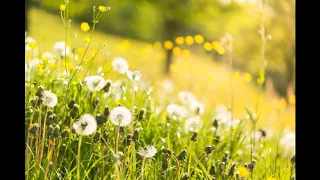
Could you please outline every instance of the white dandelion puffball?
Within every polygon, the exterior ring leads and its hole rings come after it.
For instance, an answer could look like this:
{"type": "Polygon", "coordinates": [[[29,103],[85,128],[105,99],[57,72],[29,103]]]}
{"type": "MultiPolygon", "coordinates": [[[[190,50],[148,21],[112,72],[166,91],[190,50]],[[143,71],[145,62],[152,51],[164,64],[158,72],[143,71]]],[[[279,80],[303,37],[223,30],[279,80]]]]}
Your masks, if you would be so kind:
{"type": "Polygon", "coordinates": [[[293,132],[289,132],[285,133],[283,137],[282,137],[280,141],[280,145],[284,148],[285,152],[286,155],[289,156],[293,155],[295,151],[295,133],[293,132]]]}
{"type": "Polygon", "coordinates": [[[216,119],[223,124],[225,124],[229,122],[230,120],[231,122],[232,116],[231,112],[227,111],[223,111],[225,112],[221,112],[217,113],[215,119],[216,119]]]}
{"type": "Polygon", "coordinates": [[[28,70],[33,71],[37,70],[37,64],[41,64],[44,63],[40,60],[36,58],[34,59],[29,61],[28,64],[28,70]]]}
{"type": "Polygon", "coordinates": [[[96,120],[92,115],[88,114],[85,114],[81,116],[81,117],[78,121],[73,124],[73,128],[77,134],[86,136],[91,134],[94,133],[97,128],[97,124],[96,120]]]}
{"type": "Polygon", "coordinates": [[[173,92],[174,86],[174,84],[171,80],[167,79],[163,81],[162,84],[163,89],[168,93],[169,93],[173,92]]]}
{"type": "Polygon", "coordinates": [[[182,120],[185,116],[186,118],[186,113],[187,113],[186,109],[182,107],[175,104],[169,104],[166,109],[168,114],[169,118],[176,120],[182,120]]]}
{"type": "Polygon", "coordinates": [[[67,56],[70,55],[71,51],[70,47],[67,45],[66,47],[66,43],[63,41],[59,41],[55,43],[53,48],[55,52],[62,56],[64,56],[66,54],[67,56]]]}
{"type": "Polygon", "coordinates": [[[198,115],[202,115],[204,112],[204,105],[201,103],[195,100],[195,101],[192,102],[190,106],[190,108],[192,112],[197,114],[198,115]]]}
{"type": "Polygon", "coordinates": [[[131,120],[131,114],[129,110],[126,107],[120,106],[113,108],[112,111],[110,113],[110,120],[115,126],[119,126],[124,127],[130,124],[131,120]]]}
{"type": "Polygon", "coordinates": [[[53,107],[57,104],[58,100],[56,95],[50,91],[46,90],[43,93],[43,104],[49,107],[53,107]]]}
{"type": "Polygon", "coordinates": [[[115,58],[112,62],[112,64],[113,70],[121,74],[125,74],[128,70],[129,66],[126,60],[120,57],[115,58]]]}
{"type": "Polygon", "coordinates": [[[196,117],[191,117],[187,119],[184,126],[184,130],[186,134],[189,132],[199,132],[200,128],[201,128],[203,123],[202,122],[202,121],[199,116],[194,116],[196,117]]]}
{"type": "Polygon", "coordinates": [[[141,148],[139,152],[137,153],[143,157],[148,158],[149,158],[153,157],[156,153],[157,151],[155,147],[153,146],[148,146],[141,148]]]}
{"type": "Polygon", "coordinates": [[[132,71],[128,70],[127,73],[127,75],[130,80],[138,82],[139,81],[141,77],[141,73],[138,71],[132,71]]]}
{"type": "Polygon", "coordinates": [[[98,75],[93,75],[95,76],[89,76],[85,78],[85,81],[88,88],[91,92],[94,92],[99,91],[104,88],[105,84],[105,79],[102,77],[98,75]]]}
{"type": "Polygon", "coordinates": [[[195,98],[191,92],[183,91],[179,93],[178,96],[180,100],[184,105],[187,105],[190,104],[193,100],[194,102],[195,98]]]}

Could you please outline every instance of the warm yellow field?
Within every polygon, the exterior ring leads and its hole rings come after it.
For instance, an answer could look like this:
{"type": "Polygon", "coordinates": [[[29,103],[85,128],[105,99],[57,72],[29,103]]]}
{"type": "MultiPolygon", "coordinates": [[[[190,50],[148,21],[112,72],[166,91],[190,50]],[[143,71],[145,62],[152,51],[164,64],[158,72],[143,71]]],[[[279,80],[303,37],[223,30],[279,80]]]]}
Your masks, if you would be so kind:
{"type": "MultiPolygon", "coordinates": [[[[209,111],[218,104],[230,104],[230,76],[227,65],[214,63],[208,56],[196,55],[192,54],[185,54],[174,56],[174,63],[171,67],[172,73],[172,79],[175,84],[175,88],[174,97],[177,98],[177,92],[184,90],[191,90],[206,106],[206,111],[209,111]]],[[[152,82],[160,82],[167,77],[162,76],[164,61],[164,55],[162,49],[154,45],[110,35],[98,31],[93,35],[90,52],[95,50],[102,44],[107,44],[103,49],[104,54],[99,54],[95,64],[106,68],[110,66],[110,62],[114,57],[119,56],[126,58],[133,70],[137,69],[142,72],[143,78],[149,77],[152,82]]],[[[32,9],[30,13],[30,32],[27,34],[37,40],[40,52],[48,51],[52,51],[53,44],[58,40],[65,41],[65,32],[63,24],[59,16],[52,15],[37,9],[32,9]]],[[[285,127],[295,130],[295,105],[281,100],[277,97],[263,93],[259,110],[261,117],[259,121],[260,125],[266,126],[285,127]]],[[[250,80],[244,78],[244,72],[234,73],[234,96],[235,114],[241,119],[244,114],[244,105],[254,108],[256,104],[256,100],[258,93],[258,89],[254,86],[255,79],[250,80]]],[[[84,48],[85,44],[82,40],[90,34],[80,31],[79,24],[73,23],[73,29],[69,29],[68,40],[72,48],[84,48]],[[83,47],[74,47],[75,44],[83,47]]],[[[106,74],[104,78],[112,78],[116,74],[106,74]]],[[[91,70],[97,71],[97,66],[91,70]]]]}

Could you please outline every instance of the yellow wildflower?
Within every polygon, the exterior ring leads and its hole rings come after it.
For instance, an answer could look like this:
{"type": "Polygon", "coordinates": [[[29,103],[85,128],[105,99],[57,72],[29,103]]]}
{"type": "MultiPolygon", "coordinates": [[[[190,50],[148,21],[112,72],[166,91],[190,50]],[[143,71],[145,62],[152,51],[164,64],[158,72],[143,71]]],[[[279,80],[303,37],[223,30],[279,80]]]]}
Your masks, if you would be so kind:
{"type": "Polygon", "coordinates": [[[173,50],[173,54],[175,55],[179,55],[181,53],[181,49],[178,47],[174,47],[173,50]]]}
{"type": "Polygon", "coordinates": [[[187,45],[192,45],[194,42],[194,40],[192,36],[186,36],[185,41],[187,45]]]}
{"type": "Polygon", "coordinates": [[[204,45],[204,49],[207,51],[211,51],[212,50],[212,46],[211,43],[207,42],[205,42],[204,45]]]}
{"type": "Polygon", "coordinates": [[[201,35],[196,35],[194,38],[196,43],[200,44],[204,42],[204,37],[201,35]]]}
{"type": "Polygon", "coordinates": [[[252,80],[252,75],[249,73],[245,73],[244,75],[244,79],[249,82],[252,80]]]}
{"type": "Polygon", "coordinates": [[[175,40],[176,44],[180,45],[184,44],[184,37],[177,37],[175,40]]]}
{"type": "Polygon", "coordinates": [[[64,4],[61,4],[60,6],[60,10],[63,11],[65,11],[66,7],[64,4]]]}
{"type": "Polygon", "coordinates": [[[87,32],[90,28],[89,24],[86,22],[82,22],[81,25],[81,30],[85,32],[87,32]]]}
{"type": "Polygon", "coordinates": [[[239,171],[240,177],[244,177],[249,175],[249,173],[248,169],[242,166],[241,166],[237,169],[238,173],[239,171]]]}
{"type": "Polygon", "coordinates": [[[164,46],[166,50],[167,48],[169,50],[173,48],[173,43],[170,41],[168,40],[164,42],[164,46]]]}

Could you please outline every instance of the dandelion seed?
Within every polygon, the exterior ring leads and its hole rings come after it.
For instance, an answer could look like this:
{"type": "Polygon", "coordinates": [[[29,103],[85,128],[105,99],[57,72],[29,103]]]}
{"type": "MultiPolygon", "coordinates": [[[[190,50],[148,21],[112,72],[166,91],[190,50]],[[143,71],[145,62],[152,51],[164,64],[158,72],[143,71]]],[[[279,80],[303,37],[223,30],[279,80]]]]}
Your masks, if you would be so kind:
{"type": "Polygon", "coordinates": [[[183,91],[179,93],[178,96],[180,100],[184,105],[188,105],[195,100],[195,98],[191,92],[183,91]]]}
{"type": "Polygon", "coordinates": [[[90,76],[85,78],[85,81],[88,88],[91,92],[94,92],[99,91],[104,88],[105,84],[105,79],[102,77],[98,75],[93,75],[95,76],[90,76]]]}
{"type": "Polygon", "coordinates": [[[49,107],[53,107],[57,104],[58,100],[56,95],[50,91],[44,91],[43,94],[43,104],[49,107]]]}
{"type": "Polygon", "coordinates": [[[182,107],[175,104],[169,104],[166,109],[168,114],[169,118],[176,120],[182,120],[185,116],[186,118],[186,113],[187,113],[186,109],[182,107]]]}
{"type": "Polygon", "coordinates": [[[138,71],[132,71],[128,70],[127,73],[127,75],[130,80],[138,82],[139,81],[141,77],[141,73],[138,71]]]}
{"type": "Polygon", "coordinates": [[[124,127],[130,124],[131,120],[131,114],[129,110],[126,107],[120,106],[116,107],[110,112],[110,121],[116,126],[124,127]]]}
{"type": "Polygon", "coordinates": [[[69,46],[67,45],[66,47],[66,43],[64,41],[60,41],[55,43],[53,48],[55,52],[59,54],[60,56],[64,57],[65,53],[68,57],[71,53],[71,50],[69,46]]]}
{"type": "Polygon", "coordinates": [[[89,24],[86,22],[82,22],[81,25],[81,30],[85,32],[87,32],[90,28],[89,24]]]}
{"type": "Polygon", "coordinates": [[[191,117],[187,119],[184,126],[184,130],[186,134],[190,132],[199,132],[200,128],[201,128],[203,123],[202,122],[199,116],[194,116],[196,117],[191,117]]]}
{"type": "Polygon", "coordinates": [[[150,158],[154,156],[155,155],[157,151],[155,147],[153,146],[148,146],[141,148],[139,152],[138,153],[139,155],[146,158],[150,158]]]}
{"type": "Polygon", "coordinates": [[[97,123],[95,119],[92,115],[88,114],[85,114],[81,116],[81,117],[78,121],[73,124],[73,128],[77,134],[86,136],[91,134],[94,133],[97,127],[97,123]]]}
{"type": "Polygon", "coordinates": [[[125,74],[128,70],[129,66],[126,60],[122,58],[119,57],[115,58],[112,62],[112,64],[113,70],[121,74],[125,74]]]}

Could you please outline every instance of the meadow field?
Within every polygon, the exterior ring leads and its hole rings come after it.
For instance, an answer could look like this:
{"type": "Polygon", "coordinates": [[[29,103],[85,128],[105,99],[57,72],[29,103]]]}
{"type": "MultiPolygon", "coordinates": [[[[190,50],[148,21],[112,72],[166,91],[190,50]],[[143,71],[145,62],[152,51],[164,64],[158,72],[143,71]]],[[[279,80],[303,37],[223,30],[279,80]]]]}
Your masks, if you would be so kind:
{"type": "Polygon", "coordinates": [[[211,43],[204,35],[177,36],[175,41],[166,41],[146,42],[106,33],[97,28],[101,19],[114,9],[98,4],[94,7],[93,20],[89,22],[68,21],[68,3],[59,5],[60,13],[54,13],[38,8],[32,8],[29,13],[29,29],[26,33],[26,74],[25,78],[26,94],[25,128],[26,140],[25,174],[27,179],[187,179],[295,179],[295,96],[292,92],[287,98],[281,97],[272,88],[261,88],[268,82],[263,68],[259,70],[259,76],[232,67],[232,44],[238,40],[227,34],[211,43]],[[173,61],[170,65],[170,75],[164,75],[163,69],[167,51],[173,48],[173,61]],[[223,61],[212,61],[212,53],[219,53],[223,61]]]}

